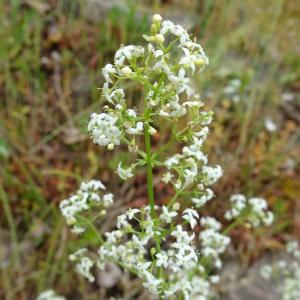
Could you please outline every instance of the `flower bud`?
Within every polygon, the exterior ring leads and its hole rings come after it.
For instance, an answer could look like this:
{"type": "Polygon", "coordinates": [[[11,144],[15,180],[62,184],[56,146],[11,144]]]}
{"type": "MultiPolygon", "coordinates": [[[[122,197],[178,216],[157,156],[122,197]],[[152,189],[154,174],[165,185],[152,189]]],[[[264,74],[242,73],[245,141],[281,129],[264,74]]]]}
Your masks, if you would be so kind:
{"type": "Polygon", "coordinates": [[[180,209],[180,204],[177,202],[175,202],[172,207],[172,209],[176,211],[180,209]]]}
{"type": "Polygon", "coordinates": [[[158,43],[163,43],[165,39],[164,38],[163,34],[156,34],[155,37],[155,41],[158,43]]]}
{"type": "Polygon", "coordinates": [[[126,66],[122,68],[122,72],[124,76],[129,77],[132,73],[132,71],[130,67],[126,66]]]}
{"type": "Polygon", "coordinates": [[[196,65],[201,67],[202,66],[206,64],[204,59],[202,58],[200,58],[195,61],[196,65]]]}
{"type": "Polygon", "coordinates": [[[115,144],[112,143],[108,144],[107,149],[109,150],[113,150],[114,149],[114,145],[115,144]]]}
{"type": "Polygon", "coordinates": [[[162,17],[158,14],[154,14],[152,18],[153,23],[160,23],[162,21],[162,17]]]}
{"type": "Polygon", "coordinates": [[[130,144],[129,146],[128,144],[128,148],[129,152],[134,153],[136,153],[138,150],[138,146],[134,144],[130,144]]]}
{"type": "Polygon", "coordinates": [[[157,131],[154,127],[150,126],[148,130],[148,132],[151,136],[152,135],[156,134],[157,131]]]}
{"type": "Polygon", "coordinates": [[[156,252],[156,250],[153,246],[150,250],[151,255],[154,256],[156,252]]]}

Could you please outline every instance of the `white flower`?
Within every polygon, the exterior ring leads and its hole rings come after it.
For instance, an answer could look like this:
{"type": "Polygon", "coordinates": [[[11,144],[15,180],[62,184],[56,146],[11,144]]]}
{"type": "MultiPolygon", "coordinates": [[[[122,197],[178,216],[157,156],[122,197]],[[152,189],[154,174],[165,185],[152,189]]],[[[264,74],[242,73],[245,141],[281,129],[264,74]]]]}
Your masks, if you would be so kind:
{"type": "Polygon", "coordinates": [[[172,74],[169,66],[164,56],[160,56],[160,60],[157,62],[156,63],[152,68],[154,71],[158,71],[163,72],[166,74],[172,74]]]}
{"type": "Polygon", "coordinates": [[[186,220],[190,225],[192,229],[197,225],[197,219],[199,219],[199,215],[196,210],[190,209],[189,208],[184,210],[182,218],[186,220]]]}
{"type": "Polygon", "coordinates": [[[113,194],[111,193],[107,193],[109,194],[104,194],[103,198],[102,198],[104,205],[104,207],[106,207],[112,204],[113,202],[113,194]]]}
{"type": "Polygon", "coordinates": [[[190,39],[188,34],[184,28],[179,25],[175,25],[175,24],[168,20],[164,21],[163,20],[161,28],[160,33],[165,34],[168,32],[172,33],[174,35],[179,37],[181,45],[183,46],[187,45],[185,44],[190,41],[190,39]]]}
{"type": "Polygon", "coordinates": [[[94,282],[95,281],[95,277],[92,275],[91,270],[94,264],[94,261],[88,257],[84,257],[86,256],[80,258],[76,265],[76,271],[81,275],[84,277],[86,277],[90,282],[94,282]]]}
{"type": "Polygon", "coordinates": [[[231,196],[230,201],[232,205],[230,210],[228,210],[225,214],[225,218],[229,220],[230,220],[239,216],[241,213],[246,207],[246,198],[245,196],[240,194],[236,194],[231,196]]]}
{"type": "Polygon", "coordinates": [[[166,183],[166,184],[170,182],[174,176],[174,175],[169,172],[167,172],[163,175],[162,180],[162,182],[166,183]]]}
{"type": "Polygon", "coordinates": [[[134,109],[127,109],[126,112],[128,115],[129,116],[135,118],[136,118],[137,114],[136,116],[136,113],[134,109]]]}
{"type": "Polygon", "coordinates": [[[88,125],[88,129],[90,133],[94,143],[102,146],[106,146],[110,144],[115,145],[119,145],[120,143],[121,132],[120,130],[116,125],[118,118],[112,115],[106,114],[108,113],[104,113],[98,114],[94,113],[91,115],[91,119],[88,125]]]}
{"type": "Polygon", "coordinates": [[[102,93],[105,99],[109,102],[113,104],[114,104],[114,100],[116,102],[123,102],[124,100],[125,95],[124,90],[120,88],[118,89],[110,89],[108,84],[109,83],[105,82],[102,89],[102,93]]]}
{"type": "Polygon", "coordinates": [[[158,294],[159,290],[159,287],[162,282],[163,282],[162,279],[158,279],[154,277],[151,273],[147,272],[145,275],[145,278],[146,282],[142,284],[145,288],[149,289],[150,292],[154,294],[158,294]]]}
{"type": "Polygon", "coordinates": [[[112,83],[112,81],[109,76],[109,75],[114,74],[118,73],[117,72],[115,68],[111,64],[107,64],[102,70],[102,73],[105,79],[108,83],[112,83]]]}
{"type": "Polygon", "coordinates": [[[212,190],[210,189],[206,189],[206,190],[205,194],[201,196],[196,198],[197,197],[194,197],[191,199],[192,201],[196,206],[196,207],[200,207],[204,205],[210,200],[214,197],[214,194],[212,190]]]}
{"type": "Polygon", "coordinates": [[[138,134],[142,134],[143,132],[144,125],[143,122],[137,122],[135,125],[135,127],[130,127],[126,129],[126,133],[134,135],[138,134]]]}
{"type": "Polygon", "coordinates": [[[292,254],[295,258],[300,259],[300,246],[298,241],[294,240],[293,241],[289,241],[286,248],[288,253],[292,254]]]}
{"type": "Polygon", "coordinates": [[[152,264],[152,262],[145,261],[147,262],[138,262],[136,268],[139,274],[137,275],[140,277],[146,276],[146,273],[148,273],[148,270],[152,264]]]}
{"type": "Polygon", "coordinates": [[[177,225],[176,228],[176,230],[172,231],[171,234],[173,236],[177,239],[177,243],[180,244],[188,244],[194,239],[194,235],[193,233],[190,237],[188,234],[189,233],[183,230],[181,225],[177,225]]]}
{"type": "Polygon", "coordinates": [[[195,132],[194,135],[195,136],[199,138],[199,137],[203,139],[203,140],[207,140],[206,139],[209,133],[209,129],[208,127],[204,127],[203,129],[198,132],[195,132]]]}
{"type": "Polygon", "coordinates": [[[223,174],[223,171],[221,167],[217,165],[218,166],[213,167],[207,166],[203,166],[202,171],[205,176],[204,181],[206,185],[211,185],[215,183],[223,174]]]}
{"type": "Polygon", "coordinates": [[[75,194],[64,200],[60,204],[60,209],[62,214],[66,219],[68,225],[74,225],[72,231],[75,233],[80,234],[84,231],[84,227],[80,225],[76,224],[77,220],[77,215],[82,212],[90,209],[91,204],[96,205],[103,205],[103,207],[107,207],[108,205],[112,204],[113,200],[113,194],[107,194],[102,197],[98,194],[106,188],[101,181],[97,180],[90,180],[92,181],[82,183],[79,190],[75,194]]]}
{"type": "Polygon", "coordinates": [[[159,285],[163,282],[162,279],[158,279],[154,277],[151,273],[147,272],[145,278],[146,282],[142,284],[144,285],[143,286],[149,290],[149,291],[155,295],[157,295],[159,291],[159,285]]]}
{"type": "Polygon", "coordinates": [[[162,208],[162,212],[160,216],[160,219],[166,222],[167,223],[171,223],[172,219],[173,218],[177,216],[177,212],[173,211],[169,211],[167,207],[163,205],[162,208]]]}
{"type": "Polygon", "coordinates": [[[277,130],[277,126],[275,122],[274,124],[274,121],[269,117],[265,119],[265,127],[267,131],[271,132],[275,132],[277,130]]]}
{"type": "Polygon", "coordinates": [[[87,251],[87,249],[85,248],[81,248],[74,253],[69,256],[69,259],[76,262],[76,269],[79,274],[85,277],[91,282],[92,282],[96,279],[95,278],[91,273],[91,269],[95,263],[94,262],[92,259],[84,255],[87,251]]]}
{"type": "Polygon", "coordinates": [[[197,165],[194,159],[192,158],[188,158],[185,160],[186,164],[186,169],[184,170],[185,186],[187,186],[193,182],[198,173],[198,170],[197,165]]]}
{"type": "Polygon", "coordinates": [[[45,291],[40,294],[39,295],[36,300],[65,300],[65,297],[58,295],[55,291],[51,290],[47,290],[45,291]]]}
{"type": "MultiPolygon", "coordinates": [[[[153,54],[156,58],[161,56],[163,55],[163,51],[159,50],[160,49],[156,50],[154,47],[153,44],[149,43],[148,42],[148,46],[147,48],[149,55],[152,54],[153,54]],[[156,51],[160,51],[158,52],[162,55],[158,55],[156,56],[155,54],[156,51]]],[[[151,90],[148,92],[148,96],[151,96],[149,95],[153,96],[154,92],[155,91],[151,90]]],[[[156,81],[155,84],[157,83],[156,81]]]]}
{"type": "Polygon", "coordinates": [[[103,183],[99,180],[91,180],[87,182],[82,182],[80,186],[80,190],[84,192],[95,192],[101,189],[103,190],[107,189],[106,188],[103,183]]]}
{"type": "Polygon", "coordinates": [[[190,53],[189,49],[185,48],[181,49],[184,51],[185,55],[186,56],[183,56],[179,62],[179,64],[184,65],[182,66],[188,69],[189,68],[193,69],[192,70],[193,73],[195,70],[195,62],[197,58],[196,56],[190,53]]]}
{"type": "Polygon", "coordinates": [[[220,280],[220,276],[216,275],[214,275],[210,277],[210,279],[211,283],[215,284],[219,282],[220,280]]]}
{"type": "Polygon", "coordinates": [[[262,223],[267,226],[271,225],[274,219],[273,213],[267,210],[267,203],[264,199],[256,197],[251,198],[248,200],[242,195],[239,194],[231,196],[230,200],[232,205],[230,209],[225,213],[225,218],[230,220],[239,216],[246,211],[247,215],[244,216],[251,225],[255,227],[259,226],[262,223]]]}
{"type": "Polygon", "coordinates": [[[218,232],[214,229],[213,228],[209,228],[200,232],[199,237],[202,243],[203,251],[202,251],[205,256],[215,255],[220,254],[224,253],[226,249],[230,242],[230,238],[218,232]]]}
{"type": "Polygon", "coordinates": [[[212,122],[213,116],[212,112],[201,112],[200,114],[202,118],[201,123],[201,125],[206,126],[210,124],[212,122]]]}
{"type": "Polygon", "coordinates": [[[121,214],[123,215],[119,215],[117,218],[117,228],[126,228],[130,225],[127,220],[127,218],[128,218],[126,214],[121,214]]]}
{"type": "Polygon", "coordinates": [[[262,266],[260,270],[260,274],[263,278],[268,279],[270,279],[272,275],[272,273],[273,271],[271,266],[269,265],[266,265],[262,266]]]}
{"type": "Polygon", "coordinates": [[[157,260],[156,261],[156,266],[159,267],[163,266],[165,268],[169,267],[168,266],[168,257],[166,253],[162,252],[155,254],[157,260]]]}
{"type": "Polygon", "coordinates": [[[159,111],[159,115],[163,117],[167,117],[178,118],[186,114],[187,111],[184,105],[180,104],[180,100],[177,94],[175,96],[170,98],[167,104],[159,111]]]}
{"type": "Polygon", "coordinates": [[[271,211],[267,211],[266,213],[265,211],[265,215],[262,218],[262,220],[265,226],[269,226],[273,223],[274,219],[274,215],[271,211]]]}
{"type": "Polygon", "coordinates": [[[208,65],[208,59],[205,55],[203,50],[202,47],[200,53],[198,48],[196,51],[183,47],[182,49],[185,55],[183,56],[179,62],[179,64],[183,65],[184,68],[188,69],[190,68],[194,74],[196,67],[197,66],[201,67],[200,68],[201,71],[205,65],[208,65]]]}
{"type": "Polygon", "coordinates": [[[221,228],[221,223],[216,220],[215,218],[211,217],[207,216],[209,217],[202,217],[200,223],[201,221],[201,225],[206,228],[210,228],[216,231],[219,231],[221,228]]]}
{"type": "Polygon", "coordinates": [[[182,157],[182,155],[178,154],[176,154],[165,161],[165,165],[167,168],[171,168],[174,165],[178,165],[180,161],[180,160],[182,157]]]}
{"type": "Polygon", "coordinates": [[[126,59],[128,60],[134,57],[136,58],[140,57],[144,55],[144,48],[140,46],[130,45],[122,47],[116,52],[114,59],[114,62],[117,67],[119,67],[123,66],[126,59]]]}
{"type": "Polygon", "coordinates": [[[85,228],[77,225],[74,225],[72,229],[71,228],[71,232],[77,235],[80,235],[85,232],[85,228]]]}
{"type": "Polygon", "coordinates": [[[185,71],[182,67],[179,71],[178,76],[172,75],[174,74],[169,74],[168,77],[170,81],[171,82],[173,83],[177,90],[177,91],[179,94],[185,91],[189,97],[191,94],[191,89],[189,85],[189,83],[190,79],[187,77],[185,77],[185,71]]]}
{"type": "Polygon", "coordinates": [[[203,143],[203,140],[195,137],[193,137],[194,143],[193,145],[183,147],[182,153],[186,156],[195,157],[198,161],[202,161],[204,163],[202,164],[207,164],[208,160],[207,157],[200,149],[203,143]]]}

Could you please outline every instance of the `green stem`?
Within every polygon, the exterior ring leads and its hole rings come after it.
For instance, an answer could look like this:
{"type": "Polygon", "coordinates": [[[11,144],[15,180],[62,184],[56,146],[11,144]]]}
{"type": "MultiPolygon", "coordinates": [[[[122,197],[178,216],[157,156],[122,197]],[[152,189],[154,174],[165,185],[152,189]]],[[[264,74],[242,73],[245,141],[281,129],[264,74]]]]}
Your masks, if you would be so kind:
{"type": "Polygon", "coordinates": [[[222,233],[224,235],[228,235],[232,229],[241,223],[241,220],[239,219],[237,219],[229,225],[222,233]]]}
{"type": "MultiPolygon", "coordinates": [[[[151,144],[151,140],[149,132],[149,121],[145,121],[145,145],[146,151],[147,173],[147,185],[148,193],[150,208],[150,213],[151,217],[154,221],[154,226],[157,227],[158,225],[158,221],[155,210],[154,190],[153,185],[153,172],[152,165],[151,144]]],[[[161,251],[160,242],[160,237],[155,234],[154,233],[154,238],[156,245],[156,251],[159,252],[161,251]]],[[[158,271],[158,275],[161,279],[163,271],[161,266],[158,271]]],[[[149,110],[147,111],[146,112],[146,116],[150,115],[151,111],[149,110]]]]}
{"type": "Polygon", "coordinates": [[[149,200],[151,216],[154,220],[156,220],[155,203],[154,199],[153,180],[152,160],[151,153],[151,143],[149,131],[149,123],[145,121],[145,141],[146,153],[147,173],[147,187],[149,200]]]}
{"type": "Polygon", "coordinates": [[[183,191],[183,189],[181,189],[177,191],[170,201],[167,206],[169,208],[173,207],[172,206],[175,202],[179,196],[183,191]]]}

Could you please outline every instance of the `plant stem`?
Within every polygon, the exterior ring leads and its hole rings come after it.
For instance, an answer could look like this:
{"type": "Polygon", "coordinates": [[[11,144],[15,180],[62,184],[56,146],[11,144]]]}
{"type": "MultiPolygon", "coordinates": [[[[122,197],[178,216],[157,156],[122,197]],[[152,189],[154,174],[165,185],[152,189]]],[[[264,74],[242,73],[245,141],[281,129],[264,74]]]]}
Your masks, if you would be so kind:
{"type": "Polygon", "coordinates": [[[222,233],[224,235],[228,235],[233,228],[234,228],[241,223],[240,219],[237,219],[229,225],[222,233]]]}
{"type": "MultiPolygon", "coordinates": [[[[152,161],[151,150],[151,141],[149,131],[149,125],[148,121],[146,122],[145,123],[145,143],[146,151],[147,173],[147,183],[148,193],[150,208],[150,213],[151,217],[154,221],[155,227],[159,226],[158,225],[158,221],[155,210],[155,202],[154,198],[153,179],[152,161]]],[[[154,234],[154,238],[156,245],[156,251],[159,252],[161,251],[160,242],[160,237],[155,234],[157,233],[154,234]]],[[[161,279],[163,271],[161,266],[158,271],[158,275],[161,279]]]]}
{"type": "Polygon", "coordinates": [[[16,267],[19,267],[20,263],[20,258],[18,240],[16,224],[15,224],[13,216],[10,205],[9,200],[1,184],[0,185],[0,199],[3,205],[4,212],[4,216],[5,214],[10,229],[10,233],[12,241],[13,247],[13,261],[16,267]]]}
{"type": "Polygon", "coordinates": [[[153,180],[152,160],[151,153],[151,141],[149,131],[149,123],[145,121],[145,128],[144,132],[145,136],[146,158],[147,168],[147,187],[149,200],[151,216],[154,220],[156,220],[155,203],[154,199],[153,180]]]}

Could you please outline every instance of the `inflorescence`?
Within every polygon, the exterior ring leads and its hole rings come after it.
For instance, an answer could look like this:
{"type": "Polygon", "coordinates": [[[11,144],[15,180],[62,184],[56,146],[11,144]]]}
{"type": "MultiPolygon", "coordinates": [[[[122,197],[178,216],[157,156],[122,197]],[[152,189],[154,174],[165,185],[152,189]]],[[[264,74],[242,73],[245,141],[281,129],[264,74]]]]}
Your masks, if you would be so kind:
{"type": "MultiPolygon", "coordinates": [[[[207,156],[202,150],[209,133],[209,126],[213,119],[213,112],[203,110],[204,104],[193,87],[192,80],[194,75],[204,70],[209,61],[203,49],[187,32],[184,28],[167,20],[163,21],[160,15],[154,15],[150,34],[143,36],[147,43],[146,47],[131,45],[123,46],[115,53],[114,62],[105,66],[102,71],[105,81],[102,90],[103,97],[107,103],[104,107],[104,112],[92,114],[88,126],[89,133],[94,143],[106,147],[109,151],[122,144],[127,145],[134,159],[130,164],[120,161],[117,168],[117,173],[123,181],[133,177],[137,168],[147,168],[148,182],[149,205],[139,208],[130,208],[123,214],[118,216],[114,230],[100,235],[99,241],[101,245],[96,258],[85,247],[70,255],[70,259],[75,262],[77,271],[90,281],[94,281],[93,268],[105,269],[106,262],[112,262],[135,274],[143,281],[143,286],[151,293],[163,299],[173,299],[179,297],[186,299],[209,299],[212,293],[212,287],[219,279],[217,273],[222,266],[222,255],[230,243],[230,239],[225,233],[220,222],[212,217],[201,215],[199,210],[215,196],[211,188],[223,174],[222,167],[209,165],[207,156]],[[152,168],[163,168],[162,182],[173,187],[174,194],[167,206],[157,206],[154,200],[152,177],[152,168]],[[129,107],[123,84],[129,81],[143,87],[143,101],[137,107],[129,107]],[[171,140],[164,146],[152,153],[151,136],[156,134],[162,122],[170,124],[171,140]],[[168,145],[181,144],[180,153],[170,154],[168,145]],[[145,142],[141,144],[142,136],[145,142]]],[[[78,192],[60,204],[61,212],[75,233],[83,234],[86,227],[82,214],[94,208],[104,215],[106,207],[114,201],[111,193],[104,194],[105,187],[99,180],[82,184],[78,192]]],[[[239,223],[246,222],[254,226],[269,225],[273,219],[272,213],[268,211],[266,201],[260,198],[252,198],[248,200],[242,195],[236,195],[231,198],[232,208],[224,215],[227,220],[238,219],[239,223]]]]}

